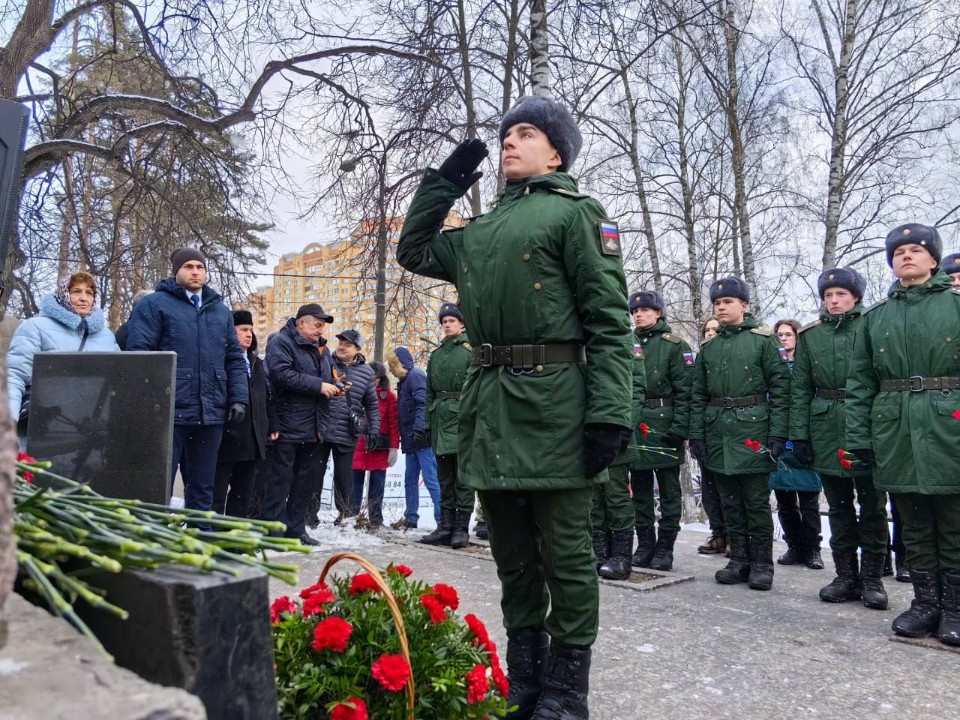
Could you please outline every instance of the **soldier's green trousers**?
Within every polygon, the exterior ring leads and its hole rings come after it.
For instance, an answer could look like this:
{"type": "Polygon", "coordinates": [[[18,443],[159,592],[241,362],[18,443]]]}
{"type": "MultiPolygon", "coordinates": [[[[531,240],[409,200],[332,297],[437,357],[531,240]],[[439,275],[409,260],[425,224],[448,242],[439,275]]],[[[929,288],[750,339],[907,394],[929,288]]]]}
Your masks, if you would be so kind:
{"type": "Polygon", "coordinates": [[[960,570],[960,494],[927,495],[915,493],[898,493],[895,499],[903,522],[903,541],[906,551],[906,565],[908,569],[925,571],[960,570]]]}
{"type": "Polygon", "coordinates": [[[633,533],[634,511],[631,504],[629,484],[630,480],[629,466],[625,464],[608,468],[609,478],[606,482],[593,486],[592,525],[595,530],[603,529],[612,532],[633,533]]]}
{"type": "Polygon", "coordinates": [[[674,531],[679,532],[682,512],[682,496],[679,465],[655,470],[632,468],[631,474],[635,520],[637,525],[655,525],[654,476],[659,488],[661,517],[659,523],[660,530],[674,531]]]}
{"type": "Polygon", "coordinates": [[[769,473],[730,475],[715,473],[715,479],[721,499],[728,535],[733,536],[737,535],[766,540],[773,540],[773,524],[770,500],[769,473]]]}
{"type": "Polygon", "coordinates": [[[829,504],[829,520],[831,533],[830,546],[834,552],[855,552],[859,547],[868,552],[886,554],[888,531],[885,504],[885,494],[876,489],[871,476],[853,478],[825,475],[821,474],[823,489],[829,504]],[[853,500],[856,493],[856,506],[853,500]]]}
{"type": "Polygon", "coordinates": [[[458,457],[456,453],[441,455],[436,455],[437,473],[440,489],[440,501],[441,509],[472,514],[474,505],[474,491],[466,486],[459,480],[458,469],[458,457]]]}
{"type": "Polygon", "coordinates": [[[596,638],[599,618],[599,584],[592,544],[590,511],[593,487],[570,490],[528,491],[480,491],[479,495],[488,527],[490,544],[502,588],[501,608],[507,632],[530,627],[544,627],[553,639],[572,645],[591,646],[596,638]]]}

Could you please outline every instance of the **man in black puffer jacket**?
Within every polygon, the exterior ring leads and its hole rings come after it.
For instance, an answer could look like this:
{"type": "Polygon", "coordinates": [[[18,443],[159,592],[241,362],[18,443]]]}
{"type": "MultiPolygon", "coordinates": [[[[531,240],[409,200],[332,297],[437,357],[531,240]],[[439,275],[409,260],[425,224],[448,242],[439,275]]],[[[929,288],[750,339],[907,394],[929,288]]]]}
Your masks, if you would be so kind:
{"type": "Polygon", "coordinates": [[[313,480],[307,522],[310,527],[317,527],[320,496],[329,457],[333,455],[333,495],[338,514],[337,523],[358,514],[360,508],[354,507],[353,486],[353,457],[358,437],[362,435],[378,435],[380,426],[379,405],[375,391],[376,383],[375,373],[361,353],[362,338],[357,330],[349,329],[336,336],[339,344],[332,356],[334,379],[346,388],[346,392],[331,399],[329,413],[322,441],[319,446],[319,469],[313,480]]]}

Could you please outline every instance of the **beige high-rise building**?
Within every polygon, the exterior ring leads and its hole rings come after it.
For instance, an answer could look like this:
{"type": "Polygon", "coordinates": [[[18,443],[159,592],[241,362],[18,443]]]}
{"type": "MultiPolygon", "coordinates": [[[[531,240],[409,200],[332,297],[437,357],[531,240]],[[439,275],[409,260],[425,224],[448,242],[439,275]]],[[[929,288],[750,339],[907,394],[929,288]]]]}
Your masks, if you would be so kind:
{"type": "MultiPolygon", "coordinates": [[[[363,352],[370,361],[374,356],[374,343],[376,278],[375,225],[364,223],[348,240],[326,244],[310,243],[302,251],[284,254],[275,266],[272,285],[259,287],[251,294],[245,307],[253,313],[255,330],[263,353],[269,335],[284,325],[289,317],[295,317],[298,307],[308,303],[318,303],[335,319],[324,334],[329,340],[345,329],[356,328],[364,338],[363,352]]],[[[403,218],[394,218],[390,222],[386,263],[386,304],[385,347],[388,352],[399,345],[407,346],[421,363],[433,348],[428,341],[439,342],[441,335],[436,314],[442,302],[457,300],[454,286],[405,272],[396,262],[396,246],[403,218]]]]}

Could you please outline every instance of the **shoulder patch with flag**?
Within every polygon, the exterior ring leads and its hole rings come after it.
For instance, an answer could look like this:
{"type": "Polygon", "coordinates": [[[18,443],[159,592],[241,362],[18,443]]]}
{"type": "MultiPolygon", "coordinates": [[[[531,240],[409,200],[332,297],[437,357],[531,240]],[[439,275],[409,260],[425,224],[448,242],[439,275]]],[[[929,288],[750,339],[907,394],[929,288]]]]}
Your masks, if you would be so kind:
{"type": "Polygon", "coordinates": [[[694,354],[691,352],[685,352],[682,354],[685,365],[690,366],[694,366],[694,354]]]}
{"type": "Polygon", "coordinates": [[[644,359],[644,352],[642,344],[636,341],[633,346],[634,357],[640,359],[644,359]]]}
{"type": "Polygon", "coordinates": [[[618,225],[615,221],[605,220],[598,222],[600,248],[603,255],[621,256],[621,245],[618,225]]]}
{"type": "Polygon", "coordinates": [[[778,349],[781,359],[785,362],[789,361],[787,350],[783,347],[782,346],[778,348],[778,349]]]}

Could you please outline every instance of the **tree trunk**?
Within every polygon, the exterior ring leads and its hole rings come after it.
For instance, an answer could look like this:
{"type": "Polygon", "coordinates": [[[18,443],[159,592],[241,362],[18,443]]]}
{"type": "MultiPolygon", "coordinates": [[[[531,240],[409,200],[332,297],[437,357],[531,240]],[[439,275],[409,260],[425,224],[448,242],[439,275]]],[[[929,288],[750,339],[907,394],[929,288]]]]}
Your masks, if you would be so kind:
{"type": "MultiPolygon", "coordinates": [[[[468,138],[472,139],[477,137],[477,125],[476,112],[472,74],[472,69],[470,64],[468,36],[465,13],[465,0],[458,0],[458,36],[463,76],[463,88],[466,116],[468,138]]],[[[479,183],[475,183],[470,191],[470,204],[473,215],[479,215],[482,209],[479,183]]]]}
{"type": "MultiPolygon", "coordinates": [[[[504,68],[503,89],[501,107],[501,118],[505,115],[510,108],[513,98],[513,74],[517,51],[517,36],[519,28],[520,16],[519,0],[510,0],[510,16],[508,20],[508,28],[507,45],[504,60],[504,68]]],[[[505,181],[501,165],[498,161],[497,192],[502,191],[505,181]]]]}
{"type": "Polygon", "coordinates": [[[682,197],[682,209],[684,233],[687,249],[688,273],[694,323],[700,322],[703,318],[702,295],[701,289],[702,281],[698,262],[694,221],[693,196],[689,180],[689,162],[687,148],[687,137],[685,121],[686,111],[687,82],[680,43],[674,40],[673,48],[678,84],[677,115],[676,114],[679,160],[679,179],[682,197]]]}
{"type": "Polygon", "coordinates": [[[529,53],[531,73],[531,91],[533,95],[550,97],[552,93],[552,82],[549,61],[549,50],[546,0],[531,0],[530,13],[530,42],[529,53]]]}

